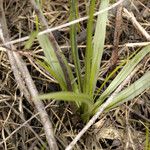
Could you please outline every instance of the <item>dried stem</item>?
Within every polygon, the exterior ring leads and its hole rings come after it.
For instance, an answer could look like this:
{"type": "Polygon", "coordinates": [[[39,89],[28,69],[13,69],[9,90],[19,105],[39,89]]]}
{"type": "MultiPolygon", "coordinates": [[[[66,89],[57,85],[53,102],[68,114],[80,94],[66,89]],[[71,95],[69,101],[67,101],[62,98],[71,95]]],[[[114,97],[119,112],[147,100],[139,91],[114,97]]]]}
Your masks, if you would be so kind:
{"type": "Polygon", "coordinates": [[[125,7],[123,10],[124,10],[125,16],[126,17],[130,20],[136,29],[149,41],[150,41],[150,35],[148,33],[140,24],[136,19],[133,13],[128,11],[125,7]]]}
{"type": "Polygon", "coordinates": [[[121,32],[122,18],[122,9],[123,5],[121,3],[117,8],[116,16],[115,25],[114,39],[113,44],[114,45],[111,58],[110,59],[110,70],[113,70],[115,67],[117,63],[119,55],[118,57],[118,50],[120,37],[122,30],[121,32]]]}
{"type": "MultiPolygon", "coordinates": [[[[10,41],[8,30],[5,17],[3,6],[3,0],[0,0],[0,15],[1,31],[1,38],[3,42],[4,45],[9,49],[7,52],[12,69],[16,80],[18,83],[21,91],[23,92],[25,92],[21,90],[26,87],[23,86],[23,88],[21,84],[24,83],[28,89],[29,92],[31,96],[30,100],[32,100],[34,104],[36,109],[39,113],[40,118],[44,128],[48,144],[49,144],[50,149],[54,150],[58,150],[58,147],[55,140],[53,132],[52,124],[49,119],[49,117],[46,111],[45,111],[43,103],[38,99],[33,99],[33,97],[37,97],[38,96],[38,92],[34,83],[27,68],[25,63],[19,54],[14,51],[13,50],[16,48],[12,45],[5,44],[5,43],[10,41]],[[11,48],[12,50],[11,52],[10,50],[11,48]],[[19,81],[18,79],[19,77],[19,81]]],[[[8,139],[7,136],[6,139],[8,139]]]]}

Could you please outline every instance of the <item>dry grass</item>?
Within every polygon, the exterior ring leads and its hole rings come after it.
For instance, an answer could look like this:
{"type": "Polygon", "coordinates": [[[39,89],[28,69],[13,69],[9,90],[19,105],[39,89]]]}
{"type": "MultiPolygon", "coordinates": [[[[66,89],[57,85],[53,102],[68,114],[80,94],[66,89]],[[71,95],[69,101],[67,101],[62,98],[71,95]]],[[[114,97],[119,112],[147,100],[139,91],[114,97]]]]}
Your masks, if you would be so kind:
{"type": "MultiPolygon", "coordinates": [[[[33,106],[25,99],[16,82],[13,75],[8,58],[4,49],[0,48],[0,133],[1,131],[0,142],[4,142],[0,145],[0,149],[5,150],[9,149],[16,150],[22,149],[23,150],[35,150],[48,149],[48,146],[43,128],[40,120],[33,106]]],[[[76,146],[77,150],[83,149],[87,150],[105,149],[107,150],[112,149],[121,150],[126,149],[141,150],[145,148],[146,134],[146,128],[149,128],[150,122],[150,90],[148,90],[130,102],[123,105],[100,117],[90,130],[90,131],[86,133],[76,146]]],[[[48,114],[53,124],[55,135],[60,149],[64,150],[66,146],[70,143],[77,133],[81,130],[84,125],[80,119],[79,121],[77,113],[73,115],[67,103],[51,101],[45,101],[44,103],[48,114]]],[[[16,0],[12,1],[6,0],[4,6],[9,30],[12,40],[29,35],[35,28],[35,15],[32,10],[30,3],[26,0],[22,1],[16,0]]],[[[32,76],[37,88],[40,93],[52,91],[58,91],[59,87],[54,79],[35,62],[35,58],[40,58],[43,54],[43,52],[36,41],[35,41],[31,49],[28,50],[24,49],[24,42],[15,44],[17,48],[18,53],[22,55],[32,76]]],[[[122,33],[120,39],[119,56],[118,65],[139,47],[125,47],[121,48],[121,46],[127,43],[135,43],[148,42],[138,29],[134,27],[130,21],[126,18],[123,18],[122,33]]],[[[68,22],[69,14],[69,2],[66,0],[45,0],[43,6],[43,11],[50,27],[53,27],[68,22]]],[[[147,0],[134,0],[129,10],[133,12],[137,20],[150,35],[150,2],[147,0]]],[[[106,49],[103,58],[101,77],[100,76],[99,83],[101,83],[109,72],[107,72],[108,68],[109,60],[111,56],[115,23],[115,16],[111,14],[107,28],[106,49]]],[[[69,41],[69,28],[64,28],[54,33],[61,47],[66,46],[61,50],[67,57],[71,65],[72,61],[70,56],[69,41]]],[[[143,60],[141,69],[137,72],[131,82],[137,80],[145,72],[150,69],[150,56],[148,56],[143,60]]],[[[80,17],[85,16],[88,5],[85,1],[79,0],[79,9],[80,17]]],[[[85,39],[80,44],[81,60],[84,55],[85,39]]],[[[85,30],[86,24],[85,21],[80,23],[81,27],[81,31],[85,30]]]]}

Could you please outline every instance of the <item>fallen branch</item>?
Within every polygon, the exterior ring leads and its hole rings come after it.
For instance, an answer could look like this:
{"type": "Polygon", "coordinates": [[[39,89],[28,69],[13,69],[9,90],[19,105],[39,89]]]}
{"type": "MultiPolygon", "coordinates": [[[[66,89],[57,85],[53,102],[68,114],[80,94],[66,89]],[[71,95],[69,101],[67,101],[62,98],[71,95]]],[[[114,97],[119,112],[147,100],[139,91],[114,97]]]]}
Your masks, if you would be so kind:
{"type": "MultiPolygon", "coordinates": [[[[21,91],[22,91],[24,95],[25,93],[23,89],[25,86],[27,87],[30,94],[31,95],[29,99],[34,103],[36,109],[39,113],[40,118],[44,128],[48,144],[49,144],[50,149],[54,150],[58,150],[58,147],[55,140],[53,132],[52,124],[49,119],[49,117],[45,109],[42,101],[38,99],[31,99],[38,96],[38,92],[34,83],[27,68],[25,63],[19,54],[12,50],[15,50],[15,48],[13,45],[7,44],[6,46],[6,42],[9,42],[10,40],[8,32],[8,30],[5,17],[3,6],[3,0],[1,0],[0,3],[0,14],[1,32],[1,39],[6,48],[8,48],[7,52],[12,69],[16,80],[18,83],[21,91]],[[22,88],[21,84],[23,84],[24,82],[23,88],[22,88]],[[18,79],[19,77],[19,81],[18,79]],[[21,82],[23,83],[20,83],[21,82]]],[[[8,139],[6,136],[5,140],[8,139]]],[[[3,142],[0,143],[1,145],[3,142]]]]}

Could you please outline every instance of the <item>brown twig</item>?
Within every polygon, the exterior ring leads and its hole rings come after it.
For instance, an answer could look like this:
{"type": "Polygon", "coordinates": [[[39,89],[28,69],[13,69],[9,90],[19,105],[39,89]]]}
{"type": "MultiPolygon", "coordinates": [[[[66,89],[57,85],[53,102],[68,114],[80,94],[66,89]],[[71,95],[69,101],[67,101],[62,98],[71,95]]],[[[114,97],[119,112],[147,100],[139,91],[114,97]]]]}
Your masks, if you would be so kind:
{"type": "MultiPolygon", "coordinates": [[[[23,60],[18,53],[17,53],[13,51],[8,50],[7,52],[10,62],[14,75],[20,87],[20,90],[22,90],[22,86],[20,85],[24,82],[31,96],[31,100],[32,100],[36,108],[39,113],[45,132],[48,144],[49,144],[50,149],[54,150],[58,150],[58,147],[55,140],[53,132],[52,124],[49,119],[49,117],[46,111],[45,111],[43,103],[38,99],[33,99],[33,97],[37,97],[38,96],[38,92],[34,83],[26,66],[26,65],[23,60]],[[21,83],[22,79],[24,79],[25,80],[21,83]],[[18,76],[20,80],[18,82],[18,76]]],[[[5,46],[5,42],[9,42],[10,40],[8,32],[8,30],[5,17],[3,6],[3,0],[0,0],[0,22],[2,26],[2,36],[4,37],[0,38],[3,40],[3,43],[5,46]]],[[[6,45],[8,48],[9,49],[14,49],[16,48],[12,45],[6,45]]],[[[7,136],[6,139],[8,139],[7,136]]]]}
{"type": "Polygon", "coordinates": [[[110,63],[109,70],[113,70],[117,63],[119,55],[118,57],[118,49],[120,37],[122,30],[121,32],[122,17],[122,4],[120,4],[117,8],[116,16],[115,27],[114,37],[113,46],[114,46],[113,49],[112,54],[110,59],[110,63]]]}
{"type": "Polygon", "coordinates": [[[117,53],[119,53],[118,49],[119,47],[119,43],[120,37],[122,30],[121,31],[122,19],[122,12],[123,4],[121,3],[122,4],[118,5],[116,12],[115,28],[114,35],[113,47],[111,48],[113,48],[110,60],[109,61],[107,69],[103,72],[103,76],[104,75],[108,72],[111,72],[115,67],[119,58],[119,54],[117,53]]]}
{"type": "Polygon", "coordinates": [[[147,40],[148,41],[150,41],[150,35],[148,33],[140,24],[136,19],[133,13],[128,11],[125,7],[123,10],[125,14],[123,15],[130,20],[134,26],[147,40]]]}
{"type": "MultiPolygon", "coordinates": [[[[13,56],[13,53],[14,52],[10,51],[11,48],[12,50],[12,45],[7,45],[9,46],[5,47],[5,51],[7,47],[7,49],[9,49],[9,51],[7,51],[8,56],[11,64],[11,67],[12,69],[16,80],[19,85],[21,92],[23,92],[23,93],[25,97],[31,105],[33,105],[30,99],[31,96],[30,96],[29,92],[26,87],[24,82],[19,72],[19,70],[16,64],[16,62],[13,56]]],[[[3,1],[0,1],[0,41],[1,39],[2,43],[6,43],[4,42],[9,41],[9,35],[7,34],[8,32],[6,21],[4,12],[3,7],[3,1]]]]}

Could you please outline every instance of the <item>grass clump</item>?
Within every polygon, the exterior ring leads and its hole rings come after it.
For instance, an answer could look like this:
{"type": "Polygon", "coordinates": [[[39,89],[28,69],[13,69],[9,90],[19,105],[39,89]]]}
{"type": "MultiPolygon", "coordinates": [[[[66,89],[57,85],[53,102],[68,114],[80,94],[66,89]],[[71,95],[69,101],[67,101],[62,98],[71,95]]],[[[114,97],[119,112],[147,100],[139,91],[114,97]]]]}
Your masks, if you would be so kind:
{"type": "MultiPolygon", "coordinates": [[[[106,11],[98,15],[95,32],[93,38],[93,24],[94,16],[93,16],[96,4],[96,0],[91,0],[89,8],[89,14],[88,12],[89,17],[87,25],[87,39],[85,57],[84,62],[84,66],[82,69],[80,62],[78,50],[77,45],[77,36],[78,24],[74,24],[70,26],[70,37],[73,61],[75,66],[75,74],[71,69],[65,57],[61,52],[60,49],[56,52],[55,49],[52,45],[47,35],[38,35],[38,40],[40,44],[44,51],[45,57],[44,62],[39,62],[58,82],[60,86],[62,91],[56,93],[52,93],[44,94],[39,96],[40,99],[51,99],[53,98],[57,100],[71,101],[75,102],[82,113],[82,117],[84,121],[88,121],[90,117],[94,114],[103,103],[116,89],[131,73],[134,69],[139,63],[150,51],[150,45],[145,47],[132,56],[132,58],[127,62],[120,65],[121,70],[106,89],[102,93],[99,97],[98,95],[101,91],[103,86],[105,85],[108,78],[105,79],[104,83],[98,90],[96,84],[97,84],[99,71],[101,70],[100,66],[104,49],[104,45],[106,32],[106,25],[108,17],[108,12],[106,11]],[[61,62],[65,65],[68,76],[66,77],[63,66],[62,66],[61,62]],[[58,54],[61,57],[57,57],[58,54]],[[61,61],[58,59],[61,58],[61,61]],[[83,72],[80,70],[84,70],[83,72]]],[[[131,100],[145,90],[150,87],[150,72],[146,72],[142,77],[132,84],[117,94],[116,95],[111,103],[106,107],[107,111],[113,108],[126,101],[131,100]]],[[[76,7],[77,1],[75,0],[70,0],[70,21],[77,19],[78,15],[78,11],[76,7]]],[[[109,5],[109,0],[101,0],[101,3],[98,10],[106,9],[109,5]]],[[[113,73],[117,71],[116,69],[113,73]]]]}

